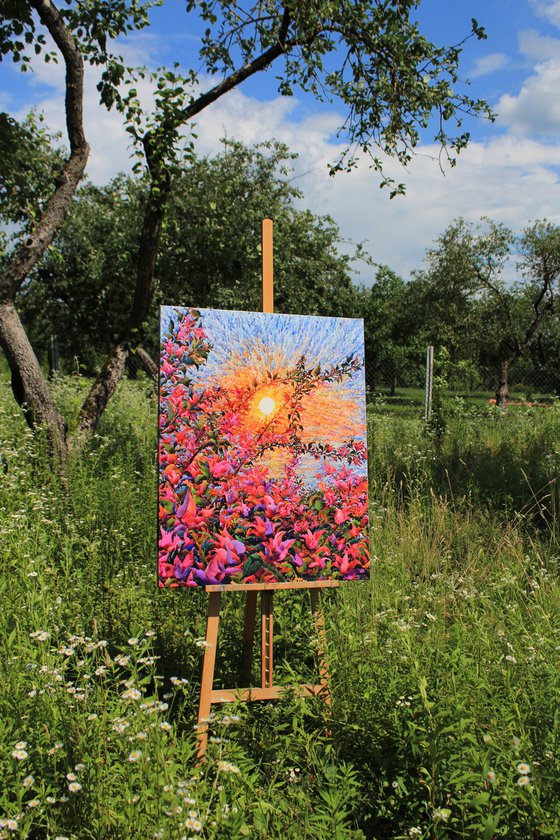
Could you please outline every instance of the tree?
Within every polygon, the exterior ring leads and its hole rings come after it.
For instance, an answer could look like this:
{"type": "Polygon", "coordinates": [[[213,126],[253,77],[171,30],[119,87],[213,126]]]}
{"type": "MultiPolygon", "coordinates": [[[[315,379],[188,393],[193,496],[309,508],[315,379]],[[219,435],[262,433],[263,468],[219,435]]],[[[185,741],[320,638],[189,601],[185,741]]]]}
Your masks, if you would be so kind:
{"type": "MultiPolygon", "coordinates": [[[[269,214],[275,221],[275,309],[280,312],[351,317],[355,313],[357,289],[351,282],[350,259],[361,256],[359,247],[354,255],[340,254],[340,233],[331,218],[317,216],[296,206],[300,193],[288,180],[292,156],[282,144],[264,144],[250,149],[237,142],[225,141],[222,153],[212,158],[194,159],[182,166],[175,176],[175,189],[170,196],[160,244],[157,272],[158,293],[150,309],[143,345],[154,354],[157,346],[157,301],[247,310],[260,308],[260,223],[269,214]]],[[[140,232],[141,209],[147,194],[147,182],[120,175],[104,188],[88,184],[80,188],[64,224],[51,249],[18,296],[18,306],[34,346],[46,348],[53,332],[63,337],[62,354],[69,359],[76,357],[89,373],[95,371],[125,325],[133,294],[128,279],[133,273],[140,232]]]]}
{"type": "Polygon", "coordinates": [[[450,336],[450,345],[459,347],[462,342],[465,349],[475,339],[483,356],[500,371],[495,400],[498,406],[506,406],[509,398],[508,374],[516,361],[531,352],[546,321],[554,312],[554,298],[560,275],[560,228],[545,220],[535,222],[517,236],[506,227],[488,220],[478,227],[459,218],[451,224],[428,253],[428,281],[435,288],[455,289],[455,295],[449,298],[447,320],[443,319],[450,336]],[[506,278],[506,269],[515,264],[519,277],[511,283],[506,278]],[[460,302],[460,306],[452,304],[454,299],[460,302]]]}
{"type": "MultiPolygon", "coordinates": [[[[0,279],[0,340],[8,358],[18,399],[28,407],[28,419],[45,423],[58,450],[64,449],[65,428],[14,307],[14,296],[54,239],[82,177],[89,151],[83,128],[83,62],[101,67],[100,102],[121,112],[149,175],[150,186],[140,235],[133,302],[128,319],[82,409],[78,425],[79,438],[92,431],[116,387],[132,344],[139,340],[154,289],[154,270],[166,203],[179,147],[180,130],[203,110],[255,74],[276,64],[280,93],[290,95],[296,87],[344,106],[347,115],[341,128],[347,148],[331,170],[351,169],[359,152],[372,155],[373,165],[395,194],[404,190],[384,176],[378,149],[406,164],[411,158],[422,128],[427,128],[432,114],[437,116],[436,140],[450,159],[469,142],[462,125],[465,114],[491,114],[486,104],[457,91],[460,46],[439,48],[422,35],[413,14],[419,0],[318,2],[252,3],[187,0],[187,13],[200,18],[206,26],[200,53],[203,71],[222,77],[212,88],[199,93],[197,72],[162,71],[156,74],[128,67],[112,49],[117,37],[147,25],[150,4],[135,0],[92,0],[86,4],[65,0],[61,10],[50,0],[4,0],[4,21],[0,29],[0,56],[10,55],[27,67],[30,61],[26,45],[50,59],[53,53],[44,52],[45,39],[38,22],[47,30],[66,66],[66,113],[70,151],[51,197],[29,236],[21,241],[0,279]],[[156,86],[156,105],[152,114],[143,113],[135,85],[139,79],[150,77],[156,86]]],[[[474,19],[471,32],[477,38],[486,37],[474,19]]]]}
{"type": "Polygon", "coordinates": [[[368,385],[374,389],[381,383],[388,384],[394,394],[397,379],[403,374],[406,363],[410,333],[408,327],[406,309],[403,305],[406,287],[405,281],[388,267],[383,265],[378,267],[372,287],[362,291],[362,307],[364,322],[366,353],[366,367],[368,374],[368,385]]]}

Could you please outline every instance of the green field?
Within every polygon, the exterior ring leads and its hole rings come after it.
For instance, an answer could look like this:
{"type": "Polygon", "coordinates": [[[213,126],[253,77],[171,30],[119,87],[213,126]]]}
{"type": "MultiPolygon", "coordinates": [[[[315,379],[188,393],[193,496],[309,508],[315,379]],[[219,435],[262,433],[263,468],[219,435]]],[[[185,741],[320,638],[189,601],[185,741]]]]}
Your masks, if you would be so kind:
{"type": "MultiPolygon", "coordinates": [[[[41,438],[27,430],[4,377],[0,383],[0,516],[2,565],[0,623],[0,836],[43,838],[294,838],[555,838],[560,836],[560,406],[499,411],[477,400],[446,404],[441,425],[427,430],[417,412],[369,410],[372,543],[375,562],[370,583],[343,586],[324,599],[333,705],[286,696],[281,702],[230,706],[212,721],[208,760],[197,766],[194,734],[207,595],[155,589],[155,393],[148,381],[123,382],[87,452],[71,461],[64,479],[52,473],[41,438]]],[[[285,593],[276,599],[278,680],[286,684],[316,679],[316,637],[304,593],[285,593]]],[[[234,594],[225,596],[216,684],[235,685],[239,667],[243,601],[234,594]]],[[[71,376],[57,383],[57,396],[69,419],[74,416],[86,383],[71,376]]]]}
{"type": "MultiPolygon", "coordinates": [[[[393,393],[388,389],[379,389],[368,394],[368,404],[370,412],[377,414],[391,414],[407,417],[424,417],[425,390],[421,388],[396,388],[393,393]]],[[[480,411],[486,409],[491,411],[495,404],[495,393],[488,391],[445,391],[443,395],[443,401],[448,412],[452,414],[476,409],[480,411]]],[[[513,388],[510,394],[511,405],[508,407],[514,412],[527,407],[527,403],[531,403],[536,406],[548,407],[554,403],[555,399],[549,394],[535,392],[528,394],[526,390],[518,390],[513,388]]]]}

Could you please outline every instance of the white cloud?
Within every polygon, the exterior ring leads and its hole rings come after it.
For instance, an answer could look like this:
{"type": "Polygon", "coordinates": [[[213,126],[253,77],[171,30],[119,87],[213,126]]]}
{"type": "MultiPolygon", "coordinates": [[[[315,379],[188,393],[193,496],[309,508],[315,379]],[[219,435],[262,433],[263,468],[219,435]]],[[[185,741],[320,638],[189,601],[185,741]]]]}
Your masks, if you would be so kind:
{"type": "Polygon", "coordinates": [[[560,60],[549,59],[536,66],[535,72],[524,82],[518,95],[504,94],[495,107],[501,123],[508,125],[514,133],[524,135],[544,135],[556,138],[560,137],[560,100],[557,93],[560,88],[560,60]]]}
{"type": "Polygon", "coordinates": [[[522,30],[519,34],[519,48],[523,55],[532,61],[541,62],[548,59],[552,59],[556,60],[560,59],[560,38],[549,36],[545,36],[532,28],[527,30],[522,30]]]}
{"type": "MultiPolygon", "coordinates": [[[[438,148],[424,145],[407,173],[393,161],[388,162],[388,174],[408,184],[407,197],[389,201],[388,192],[379,190],[378,176],[363,163],[357,171],[332,178],[327,174],[327,163],[334,161],[343,147],[332,139],[342,119],[332,110],[307,112],[299,100],[277,97],[262,102],[237,89],[200,114],[196,127],[199,154],[218,152],[220,138],[226,134],[249,144],[276,138],[301,155],[295,163],[294,179],[305,195],[303,203],[317,213],[330,214],[339,225],[343,238],[366,242],[375,261],[388,264],[405,276],[420,266],[425,250],[453,219],[460,215],[477,222],[482,214],[519,230],[530,220],[546,217],[560,225],[560,145],[535,139],[536,132],[558,136],[560,125],[560,106],[557,95],[560,85],[560,61],[552,57],[552,46],[546,38],[547,60],[538,65],[516,96],[502,96],[497,107],[502,127],[510,126],[511,131],[497,138],[472,143],[460,156],[456,167],[442,174],[437,164],[438,148]]],[[[119,171],[130,169],[128,138],[120,116],[99,106],[95,72],[90,67],[86,74],[85,110],[87,134],[92,150],[87,172],[94,182],[105,182],[119,171]]],[[[36,73],[34,101],[43,109],[50,129],[64,131],[63,86],[62,68],[47,64],[36,73]]],[[[140,90],[147,104],[151,101],[147,83],[140,90]]],[[[525,37],[527,54],[538,42],[525,37]]],[[[21,102],[22,115],[30,106],[21,102]]],[[[371,272],[362,279],[370,280],[371,272]]]]}
{"type": "Polygon", "coordinates": [[[537,14],[554,25],[560,28],[560,0],[532,0],[532,4],[537,14]]]}
{"type": "Polygon", "coordinates": [[[472,79],[491,74],[506,67],[508,63],[508,57],[503,53],[492,53],[478,58],[468,76],[472,79]]]}

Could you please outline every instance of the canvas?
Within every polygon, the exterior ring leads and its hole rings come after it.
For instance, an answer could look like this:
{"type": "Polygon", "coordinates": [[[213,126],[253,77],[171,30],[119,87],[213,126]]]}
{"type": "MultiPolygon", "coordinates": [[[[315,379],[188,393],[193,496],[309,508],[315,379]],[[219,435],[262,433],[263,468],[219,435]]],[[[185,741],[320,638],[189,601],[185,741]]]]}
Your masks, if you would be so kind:
{"type": "Polygon", "coordinates": [[[361,580],[369,576],[368,499],[363,324],[361,320],[169,307],[162,307],[159,421],[159,586],[186,587],[311,581],[328,579],[361,580]]]}

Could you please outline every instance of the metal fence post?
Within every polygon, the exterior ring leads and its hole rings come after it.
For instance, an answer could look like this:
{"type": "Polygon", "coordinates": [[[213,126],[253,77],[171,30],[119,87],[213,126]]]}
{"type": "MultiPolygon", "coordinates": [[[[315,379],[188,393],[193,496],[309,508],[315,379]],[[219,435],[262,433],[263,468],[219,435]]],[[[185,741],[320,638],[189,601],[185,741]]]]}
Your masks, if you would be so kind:
{"type": "Polygon", "coordinates": [[[51,376],[59,372],[59,351],[58,338],[55,334],[51,334],[50,338],[49,351],[49,372],[51,376]]]}
{"type": "Polygon", "coordinates": [[[430,419],[432,411],[433,381],[433,372],[434,350],[434,346],[430,345],[427,347],[426,368],[425,393],[424,410],[424,420],[427,421],[430,419]]]}

